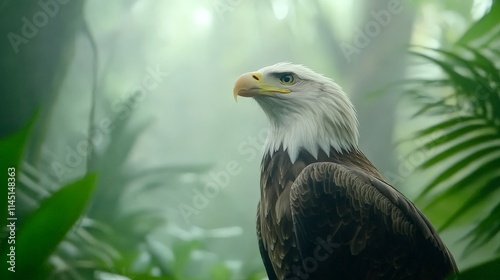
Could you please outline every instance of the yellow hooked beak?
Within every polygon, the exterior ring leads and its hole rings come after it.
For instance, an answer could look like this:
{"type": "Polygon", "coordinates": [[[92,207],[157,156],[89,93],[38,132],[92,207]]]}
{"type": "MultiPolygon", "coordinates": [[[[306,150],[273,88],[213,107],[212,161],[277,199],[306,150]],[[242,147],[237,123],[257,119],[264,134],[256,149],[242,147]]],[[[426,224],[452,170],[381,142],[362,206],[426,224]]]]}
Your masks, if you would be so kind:
{"type": "Polygon", "coordinates": [[[262,74],[259,72],[252,72],[241,75],[236,81],[233,90],[233,94],[236,102],[238,96],[248,97],[252,97],[257,95],[272,96],[276,92],[285,94],[290,93],[290,89],[281,88],[262,82],[262,74]]]}

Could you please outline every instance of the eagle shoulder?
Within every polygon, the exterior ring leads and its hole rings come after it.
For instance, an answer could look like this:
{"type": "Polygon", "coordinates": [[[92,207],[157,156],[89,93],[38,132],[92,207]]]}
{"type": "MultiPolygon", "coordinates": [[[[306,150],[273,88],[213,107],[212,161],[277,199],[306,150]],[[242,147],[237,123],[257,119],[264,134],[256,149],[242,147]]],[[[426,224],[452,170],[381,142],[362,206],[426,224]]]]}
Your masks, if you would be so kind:
{"type": "Polygon", "coordinates": [[[357,168],[330,162],[319,162],[308,165],[299,175],[291,187],[290,196],[290,206],[298,247],[302,260],[316,260],[318,268],[310,273],[316,277],[335,276],[356,279],[396,279],[408,277],[415,279],[443,279],[452,272],[456,272],[456,266],[451,255],[428,220],[406,197],[389,185],[357,168]],[[328,258],[320,263],[315,256],[321,248],[330,248],[328,258]],[[405,270],[398,269],[405,266],[405,270]]]}

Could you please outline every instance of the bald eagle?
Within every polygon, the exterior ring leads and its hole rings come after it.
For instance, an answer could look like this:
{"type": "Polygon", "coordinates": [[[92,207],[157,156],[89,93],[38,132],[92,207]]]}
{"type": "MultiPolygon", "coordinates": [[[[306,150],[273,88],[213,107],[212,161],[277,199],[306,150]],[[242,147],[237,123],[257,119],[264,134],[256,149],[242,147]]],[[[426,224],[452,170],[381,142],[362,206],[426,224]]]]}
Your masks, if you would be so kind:
{"type": "Polygon", "coordinates": [[[271,124],[265,146],[261,167],[260,199],[257,212],[257,232],[260,252],[269,280],[330,279],[443,279],[458,272],[453,257],[427,218],[402,194],[386,182],[381,174],[358,148],[358,125],[354,107],[339,85],[330,79],[303,66],[289,63],[279,63],[240,76],[234,84],[233,96],[251,97],[260,105],[271,124]]]}

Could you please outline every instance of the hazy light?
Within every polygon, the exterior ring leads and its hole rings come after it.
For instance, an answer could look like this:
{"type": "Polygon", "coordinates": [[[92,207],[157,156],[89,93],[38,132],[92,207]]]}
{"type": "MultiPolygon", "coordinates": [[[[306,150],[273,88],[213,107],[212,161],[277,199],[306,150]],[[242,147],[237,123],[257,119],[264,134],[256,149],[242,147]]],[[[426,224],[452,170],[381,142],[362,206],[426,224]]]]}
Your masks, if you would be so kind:
{"type": "Polygon", "coordinates": [[[203,7],[199,7],[194,11],[193,15],[193,19],[195,24],[203,27],[212,25],[211,24],[213,19],[212,14],[209,10],[203,7]]]}
{"type": "Polygon", "coordinates": [[[491,8],[492,2],[491,0],[475,0],[473,4],[472,10],[471,13],[474,20],[476,20],[483,16],[487,11],[491,8]]]}
{"type": "Polygon", "coordinates": [[[286,0],[276,0],[272,1],[272,7],[275,17],[279,20],[283,20],[288,14],[289,8],[288,4],[286,0]]]}

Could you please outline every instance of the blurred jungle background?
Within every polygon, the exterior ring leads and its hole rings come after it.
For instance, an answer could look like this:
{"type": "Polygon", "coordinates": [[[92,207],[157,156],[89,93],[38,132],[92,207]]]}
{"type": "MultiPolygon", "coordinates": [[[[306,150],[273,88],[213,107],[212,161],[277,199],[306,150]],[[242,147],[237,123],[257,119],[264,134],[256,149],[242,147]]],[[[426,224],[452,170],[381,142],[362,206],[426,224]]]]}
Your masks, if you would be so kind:
{"type": "Polygon", "coordinates": [[[251,99],[241,99],[237,105],[232,98],[233,81],[242,73],[282,61],[301,63],[336,80],[350,96],[359,113],[361,148],[394,186],[414,201],[432,221],[455,257],[464,279],[500,279],[500,75],[500,2],[484,0],[444,1],[359,0],[355,1],[229,0],[166,1],[144,0],[100,1],[94,0],[1,0],[0,5],[1,40],[0,157],[2,175],[0,221],[2,228],[0,247],[0,279],[266,279],[255,236],[255,214],[259,193],[260,156],[267,126],[265,116],[251,99]],[[9,242],[11,218],[15,216],[15,264],[9,263],[13,251],[9,242]],[[14,265],[16,273],[7,270],[14,265]]]}

